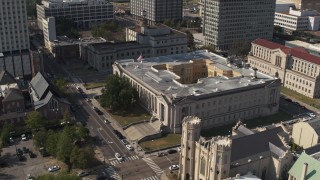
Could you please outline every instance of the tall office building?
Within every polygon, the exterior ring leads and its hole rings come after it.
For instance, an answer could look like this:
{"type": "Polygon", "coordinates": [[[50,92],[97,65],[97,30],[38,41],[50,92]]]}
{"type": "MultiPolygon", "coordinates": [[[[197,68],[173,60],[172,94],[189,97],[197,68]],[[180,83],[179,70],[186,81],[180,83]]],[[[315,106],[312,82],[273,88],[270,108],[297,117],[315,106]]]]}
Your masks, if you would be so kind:
{"type": "Polygon", "coordinates": [[[275,9],[275,0],[239,0],[235,1],[219,0],[205,0],[204,5],[203,32],[205,38],[205,44],[212,46],[218,50],[228,50],[235,44],[239,42],[248,42],[248,43],[257,38],[271,39],[273,34],[273,28],[275,9]]]}
{"type": "Polygon", "coordinates": [[[45,19],[49,17],[63,17],[67,19],[73,20],[80,27],[91,27],[102,24],[102,23],[113,19],[114,15],[113,4],[105,0],[74,0],[70,1],[62,0],[43,0],[42,3],[37,5],[37,17],[38,25],[42,30],[42,19],[45,19]]]}
{"type": "Polygon", "coordinates": [[[156,22],[162,22],[168,19],[181,20],[182,18],[182,14],[183,0],[131,0],[131,13],[135,19],[140,19],[144,17],[144,15],[146,19],[148,22],[148,24],[153,24],[156,22]]]}
{"type": "Polygon", "coordinates": [[[293,0],[297,9],[307,9],[318,10],[316,11],[320,12],[320,1],[318,0],[293,0]]]}
{"type": "Polygon", "coordinates": [[[15,76],[24,77],[31,74],[30,62],[29,53],[29,36],[27,24],[26,0],[1,0],[0,3],[0,58],[0,69],[6,69],[11,75],[15,76]]]}

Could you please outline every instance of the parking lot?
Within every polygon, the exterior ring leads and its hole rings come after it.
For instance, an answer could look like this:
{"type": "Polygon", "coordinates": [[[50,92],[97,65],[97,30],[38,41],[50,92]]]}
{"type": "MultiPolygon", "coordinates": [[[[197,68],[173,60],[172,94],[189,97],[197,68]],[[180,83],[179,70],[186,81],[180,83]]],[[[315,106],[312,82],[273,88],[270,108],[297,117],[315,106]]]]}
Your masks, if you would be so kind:
{"type": "Polygon", "coordinates": [[[7,162],[7,166],[0,169],[0,180],[9,179],[26,179],[27,175],[36,176],[43,174],[48,173],[48,168],[53,165],[58,165],[63,168],[64,165],[56,160],[49,157],[42,157],[39,152],[35,148],[33,144],[33,140],[21,141],[21,138],[16,138],[14,143],[9,146],[2,149],[1,158],[7,162]],[[27,148],[35,154],[35,156],[31,158],[28,153],[23,153],[23,160],[19,161],[16,154],[16,148],[22,150],[23,146],[27,148]]]}

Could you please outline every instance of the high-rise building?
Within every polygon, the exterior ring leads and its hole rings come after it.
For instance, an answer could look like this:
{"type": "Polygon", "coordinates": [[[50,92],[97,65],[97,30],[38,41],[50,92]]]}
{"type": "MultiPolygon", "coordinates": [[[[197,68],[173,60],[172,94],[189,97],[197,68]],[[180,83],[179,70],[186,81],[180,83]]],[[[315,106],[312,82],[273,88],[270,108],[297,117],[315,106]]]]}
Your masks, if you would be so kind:
{"type": "Polygon", "coordinates": [[[307,9],[318,10],[316,11],[320,12],[320,1],[318,0],[293,0],[297,9],[307,9]]]}
{"type": "Polygon", "coordinates": [[[233,45],[244,42],[250,43],[253,40],[257,38],[271,39],[273,34],[273,28],[275,9],[275,0],[239,0],[235,1],[217,0],[205,0],[204,5],[203,32],[205,38],[205,44],[212,46],[218,50],[227,50],[231,49],[233,45]]]}
{"type": "Polygon", "coordinates": [[[71,1],[57,0],[43,0],[41,5],[37,5],[37,15],[38,25],[42,30],[42,19],[50,17],[63,17],[67,19],[73,20],[80,27],[90,27],[94,26],[99,25],[108,20],[113,20],[114,16],[113,4],[104,0],[75,0],[71,1]]]}
{"type": "Polygon", "coordinates": [[[1,0],[0,3],[0,53],[0,57],[2,57],[0,61],[0,68],[5,69],[13,76],[25,77],[27,75],[31,74],[30,60],[29,55],[29,36],[27,24],[26,0],[1,0]]]}
{"type": "Polygon", "coordinates": [[[148,22],[148,24],[153,24],[156,22],[162,22],[168,19],[173,20],[178,20],[182,19],[182,14],[183,0],[131,0],[131,13],[134,17],[136,19],[140,19],[145,18],[148,22]]]}

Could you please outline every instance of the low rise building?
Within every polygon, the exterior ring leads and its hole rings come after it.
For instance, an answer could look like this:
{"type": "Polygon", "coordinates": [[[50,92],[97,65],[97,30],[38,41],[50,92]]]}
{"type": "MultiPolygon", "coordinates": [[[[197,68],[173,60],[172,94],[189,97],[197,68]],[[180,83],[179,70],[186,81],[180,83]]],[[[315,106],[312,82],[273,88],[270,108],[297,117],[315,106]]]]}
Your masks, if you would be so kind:
{"type": "Polygon", "coordinates": [[[320,179],[320,163],[319,159],[314,158],[312,155],[309,155],[303,152],[294,164],[290,169],[289,172],[289,176],[288,180],[316,180],[320,179]]]}
{"type": "Polygon", "coordinates": [[[240,68],[231,64],[227,59],[204,50],[188,53],[146,58],[142,62],[137,62],[133,59],[121,60],[116,61],[113,66],[113,73],[128,79],[137,90],[141,101],[150,112],[164,124],[171,132],[180,133],[183,117],[191,115],[198,116],[202,118],[203,129],[232,123],[241,119],[250,119],[270,115],[278,112],[279,105],[280,85],[280,80],[268,76],[246,66],[240,68]]]}
{"type": "Polygon", "coordinates": [[[254,130],[247,129],[241,122],[238,122],[234,128],[231,136],[225,137],[219,137],[205,138],[200,136],[201,132],[201,120],[199,118],[190,116],[184,118],[182,126],[181,148],[180,161],[180,169],[179,171],[180,179],[190,179],[194,180],[209,179],[219,180],[226,179],[229,177],[240,176],[237,174],[246,174],[250,172],[254,175],[262,179],[284,179],[288,177],[287,174],[289,168],[293,162],[293,157],[290,151],[290,146],[288,146],[289,139],[289,135],[286,131],[283,126],[271,126],[254,130]]]}
{"type": "Polygon", "coordinates": [[[291,48],[266,40],[262,39],[258,39],[252,42],[252,46],[248,56],[248,62],[252,68],[257,68],[259,72],[264,73],[270,76],[276,77],[281,79],[283,86],[288,88],[301,94],[311,98],[316,98],[320,97],[320,57],[318,57],[308,53],[304,48],[291,48]]]}
{"type": "Polygon", "coordinates": [[[308,148],[320,143],[320,119],[314,119],[304,122],[299,122],[294,124],[293,127],[292,134],[292,138],[294,141],[294,143],[304,148],[308,148]]]}
{"type": "Polygon", "coordinates": [[[106,71],[112,73],[112,65],[115,60],[119,60],[132,58],[136,59],[140,56],[146,57],[151,57],[165,55],[185,53],[187,52],[187,38],[186,34],[175,30],[170,28],[166,26],[142,26],[144,27],[126,28],[126,42],[119,42],[113,43],[109,42],[97,43],[86,44],[81,48],[84,55],[82,58],[88,61],[89,65],[100,71],[106,71]]]}
{"type": "Polygon", "coordinates": [[[291,7],[289,11],[287,12],[275,12],[274,24],[275,26],[279,26],[283,28],[285,32],[291,33],[294,31],[308,31],[306,30],[313,31],[318,31],[320,28],[320,14],[315,10],[295,10],[291,7]]]}

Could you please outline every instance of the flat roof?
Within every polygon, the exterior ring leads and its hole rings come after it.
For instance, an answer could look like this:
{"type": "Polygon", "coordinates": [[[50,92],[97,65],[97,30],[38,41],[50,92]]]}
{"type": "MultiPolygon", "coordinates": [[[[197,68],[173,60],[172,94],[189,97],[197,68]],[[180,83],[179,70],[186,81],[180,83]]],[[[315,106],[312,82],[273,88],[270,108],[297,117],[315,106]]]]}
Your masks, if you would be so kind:
{"type": "Polygon", "coordinates": [[[143,63],[137,62],[133,59],[119,60],[115,62],[132,76],[147,84],[160,94],[163,94],[173,99],[191,95],[196,96],[210,94],[240,88],[250,88],[255,85],[260,85],[264,86],[274,81],[276,79],[256,71],[258,78],[253,78],[254,69],[250,68],[238,68],[237,66],[228,64],[227,59],[223,57],[205,50],[200,50],[190,53],[178,54],[165,56],[146,58],[144,59],[143,63]],[[230,78],[222,76],[200,78],[197,83],[191,84],[181,84],[175,80],[179,77],[174,73],[167,70],[155,70],[151,66],[163,64],[181,64],[190,62],[192,60],[201,60],[203,59],[210,60],[214,63],[214,66],[219,66],[219,68],[230,69],[241,74],[243,76],[237,76],[230,78]]]}
{"type": "Polygon", "coordinates": [[[135,48],[140,47],[138,48],[145,47],[150,47],[147,45],[137,43],[139,42],[133,41],[128,41],[126,42],[114,42],[116,43],[107,42],[91,44],[90,46],[92,46],[95,50],[100,51],[112,51],[120,49],[126,49],[135,48]]]}

